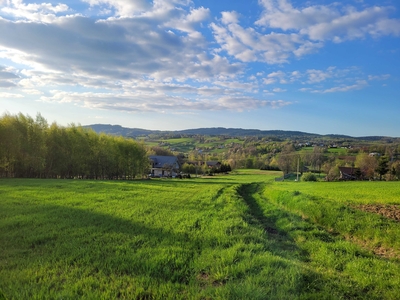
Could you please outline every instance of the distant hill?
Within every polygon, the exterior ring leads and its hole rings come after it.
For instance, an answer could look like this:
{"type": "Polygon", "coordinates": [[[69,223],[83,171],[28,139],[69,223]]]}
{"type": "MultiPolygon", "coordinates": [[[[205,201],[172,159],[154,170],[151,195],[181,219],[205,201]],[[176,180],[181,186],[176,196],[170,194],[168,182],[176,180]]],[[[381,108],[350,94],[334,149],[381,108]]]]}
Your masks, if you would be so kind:
{"type": "Polygon", "coordinates": [[[353,137],[345,135],[340,135],[334,134],[324,135],[295,131],[273,130],[244,129],[240,128],[227,128],[219,127],[190,129],[174,131],[149,130],[137,128],[126,128],[119,125],[99,124],[82,126],[93,129],[95,132],[134,138],[145,136],[154,135],[162,136],[163,135],[194,135],[215,136],[226,135],[224,136],[238,137],[253,136],[277,138],[286,139],[290,138],[299,139],[310,139],[321,138],[337,140],[338,139],[351,139],[371,141],[385,141],[396,138],[378,136],[360,137],[353,137]]]}
{"type": "Polygon", "coordinates": [[[318,134],[313,134],[297,131],[269,130],[248,129],[236,128],[226,128],[220,127],[208,128],[186,129],[187,130],[170,131],[150,130],[135,128],[126,128],[119,125],[94,124],[92,125],[83,126],[83,127],[92,129],[98,133],[102,132],[103,133],[128,137],[134,137],[147,136],[152,134],[155,135],[194,135],[217,136],[223,135],[235,137],[254,136],[267,136],[283,138],[293,137],[297,136],[298,137],[318,137],[318,134]]]}
{"type": "Polygon", "coordinates": [[[94,130],[95,132],[100,133],[104,133],[114,135],[129,137],[132,137],[147,136],[151,134],[159,134],[163,132],[159,131],[153,130],[148,130],[137,128],[126,128],[119,125],[99,124],[93,124],[95,125],[91,125],[81,126],[85,128],[90,128],[94,130]]]}

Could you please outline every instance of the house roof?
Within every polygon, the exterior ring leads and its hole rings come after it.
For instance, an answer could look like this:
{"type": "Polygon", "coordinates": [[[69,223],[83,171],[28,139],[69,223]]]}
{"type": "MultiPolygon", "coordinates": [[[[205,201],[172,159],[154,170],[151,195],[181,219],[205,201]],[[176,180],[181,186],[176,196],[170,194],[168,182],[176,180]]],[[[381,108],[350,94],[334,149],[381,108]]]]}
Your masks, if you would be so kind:
{"type": "Polygon", "coordinates": [[[162,156],[152,155],[148,158],[152,161],[154,168],[161,168],[165,165],[170,165],[172,166],[178,164],[178,158],[175,156],[162,156]]]}
{"type": "Polygon", "coordinates": [[[343,174],[350,175],[355,175],[356,171],[360,170],[359,168],[349,167],[339,167],[339,171],[343,174]]]}
{"type": "Polygon", "coordinates": [[[339,171],[343,173],[345,173],[351,175],[355,174],[356,171],[360,169],[359,168],[345,167],[339,167],[339,171]]]}
{"type": "Polygon", "coordinates": [[[207,165],[210,166],[216,166],[222,164],[218,161],[207,161],[207,165]]]}

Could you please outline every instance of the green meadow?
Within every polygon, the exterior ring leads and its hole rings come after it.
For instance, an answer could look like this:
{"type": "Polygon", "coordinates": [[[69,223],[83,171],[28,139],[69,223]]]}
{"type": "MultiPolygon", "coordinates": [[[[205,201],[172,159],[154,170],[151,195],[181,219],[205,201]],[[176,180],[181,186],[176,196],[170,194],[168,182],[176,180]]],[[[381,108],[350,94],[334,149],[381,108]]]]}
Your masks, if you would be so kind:
{"type": "Polygon", "coordinates": [[[229,147],[229,145],[234,144],[238,144],[243,145],[243,140],[236,138],[222,139],[219,137],[208,137],[200,141],[198,139],[191,137],[186,138],[173,138],[153,140],[147,140],[143,142],[150,147],[160,146],[160,147],[168,149],[173,149],[173,151],[187,153],[193,150],[198,149],[203,149],[211,153],[216,154],[226,151],[225,147],[229,147]]]}
{"type": "Polygon", "coordinates": [[[227,175],[188,179],[161,179],[126,181],[0,179],[0,299],[260,299],[398,299],[400,292],[400,223],[389,215],[364,210],[362,205],[377,206],[393,210],[400,209],[400,185],[396,182],[274,182],[279,173],[250,170],[244,170],[227,175]]]}

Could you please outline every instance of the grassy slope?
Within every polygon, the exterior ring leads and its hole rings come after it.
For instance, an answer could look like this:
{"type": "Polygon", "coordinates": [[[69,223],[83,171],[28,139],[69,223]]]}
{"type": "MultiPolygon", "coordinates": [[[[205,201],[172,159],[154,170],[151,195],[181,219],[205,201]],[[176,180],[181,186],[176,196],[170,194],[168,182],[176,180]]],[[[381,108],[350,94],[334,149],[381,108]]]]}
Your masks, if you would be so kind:
{"type": "Polygon", "coordinates": [[[368,213],[353,211],[348,205],[354,202],[387,202],[399,204],[399,188],[395,185],[356,186],[351,183],[340,183],[336,186],[323,183],[273,183],[273,174],[261,172],[254,174],[242,172],[235,175],[193,180],[159,180],[128,182],[41,180],[0,180],[0,289],[6,298],[14,299],[73,298],[90,298],[205,299],[209,298],[240,299],[292,299],[307,298],[330,299],[349,298],[390,299],[400,294],[400,262],[393,258],[385,259],[374,255],[370,249],[379,243],[389,249],[398,246],[397,238],[400,230],[398,224],[368,213]],[[369,229],[368,222],[378,221],[369,229]],[[361,247],[355,240],[366,241],[361,247]],[[386,191],[387,197],[376,197],[386,191]]]}

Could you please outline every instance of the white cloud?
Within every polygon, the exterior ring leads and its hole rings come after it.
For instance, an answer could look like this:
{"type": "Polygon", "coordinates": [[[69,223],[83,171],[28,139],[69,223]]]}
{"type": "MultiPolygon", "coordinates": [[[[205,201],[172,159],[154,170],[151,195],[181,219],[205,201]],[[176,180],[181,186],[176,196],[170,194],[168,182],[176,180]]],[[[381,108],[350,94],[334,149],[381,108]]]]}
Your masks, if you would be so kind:
{"type": "Polygon", "coordinates": [[[144,11],[150,9],[151,6],[149,4],[146,0],[82,0],[88,3],[92,6],[105,6],[115,10],[115,14],[119,16],[126,17],[132,16],[139,13],[144,11]]]}
{"type": "MultiPolygon", "coordinates": [[[[289,0],[259,0],[259,3],[263,6],[264,10],[260,18],[255,24],[270,28],[275,28],[287,32],[295,32],[308,37],[312,41],[321,41],[330,40],[336,42],[341,42],[348,40],[363,38],[368,35],[377,36],[387,35],[391,34],[396,35],[400,35],[400,19],[390,19],[389,14],[393,11],[392,7],[378,6],[362,8],[358,10],[354,7],[349,5],[344,6],[337,2],[327,5],[311,5],[300,8],[294,8],[289,0]]],[[[305,44],[303,48],[298,51],[300,56],[303,52],[314,51],[317,45],[321,48],[322,44],[311,44],[311,48],[305,44]]]]}
{"type": "Polygon", "coordinates": [[[299,57],[310,53],[321,47],[320,43],[315,43],[305,40],[298,34],[287,34],[275,33],[263,34],[258,32],[253,28],[244,28],[238,24],[239,20],[234,12],[229,13],[225,12],[221,20],[221,24],[212,23],[211,28],[214,34],[215,39],[220,45],[222,50],[224,50],[230,55],[241,61],[246,62],[260,61],[271,64],[284,63],[288,62],[289,58],[294,55],[299,57]]]}
{"type": "Polygon", "coordinates": [[[42,96],[41,101],[45,102],[68,103],[74,103],[78,106],[95,109],[120,110],[131,112],[155,112],[178,111],[195,111],[200,110],[219,111],[223,110],[240,111],[248,111],[263,107],[278,108],[292,104],[282,100],[260,100],[252,97],[242,96],[225,96],[217,98],[213,100],[205,99],[190,99],[180,96],[169,96],[159,93],[140,93],[134,92],[118,94],[104,93],[70,93],[63,91],[53,90],[51,96],[42,96]]]}
{"type": "Polygon", "coordinates": [[[221,12],[222,18],[221,17],[221,22],[226,25],[231,24],[235,24],[239,22],[239,15],[237,12],[233,11],[229,12],[225,11],[223,12],[221,12]]]}
{"type": "Polygon", "coordinates": [[[367,86],[367,80],[386,80],[386,76],[355,76],[354,72],[335,68],[286,71],[281,65],[319,50],[326,40],[341,41],[370,36],[399,34],[398,20],[388,18],[392,8],[380,7],[357,9],[337,3],[330,5],[295,7],[288,0],[264,0],[260,1],[265,10],[257,24],[242,25],[241,20],[247,17],[232,11],[221,12],[221,17],[210,24],[211,10],[204,7],[195,7],[191,0],[88,0],[84,1],[91,16],[85,16],[83,9],[79,14],[72,8],[76,3],[61,4],[47,3],[37,4],[14,0],[2,2],[0,22],[0,63],[19,67],[0,67],[0,88],[7,88],[9,97],[38,96],[42,101],[67,102],[81,107],[133,111],[174,111],[225,110],[242,111],[266,107],[276,108],[291,104],[282,100],[264,99],[272,94],[287,91],[276,85],[294,83],[305,85],[302,91],[325,93],[352,91],[367,86]],[[276,69],[254,67],[249,62],[264,62],[268,64],[279,64],[276,69]],[[267,90],[262,91],[265,85],[270,85],[267,90]]]}
{"type": "Polygon", "coordinates": [[[6,5],[0,9],[3,14],[9,15],[19,19],[30,21],[40,22],[45,23],[49,23],[55,20],[58,13],[64,13],[69,11],[69,7],[65,4],[61,4],[53,5],[50,3],[43,3],[39,4],[35,3],[24,4],[22,0],[9,0],[11,1],[6,1],[6,5]]]}
{"type": "MultiPolygon", "coordinates": [[[[210,10],[207,8],[201,7],[197,9],[191,9],[189,14],[188,15],[185,11],[181,11],[181,15],[178,17],[166,22],[164,25],[168,27],[171,27],[177,29],[181,31],[190,33],[195,32],[196,32],[194,28],[195,26],[203,21],[207,20],[210,16],[210,10]]],[[[198,31],[197,34],[201,34],[198,31]]]]}
{"type": "MultiPolygon", "coordinates": [[[[242,67],[238,64],[232,64],[225,58],[218,55],[207,54],[203,37],[198,35],[179,36],[169,31],[154,20],[146,18],[113,19],[97,22],[88,18],[75,16],[76,17],[59,17],[53,24],[27,23],[19,23],[0,19],[0,47],[5,50],[0,55],[17,63],[23,64],[32,69],[48,73],[71,74],[76,77],[107,78],[112,80],[143,78],[143,74],[161,80],[172,78],[185,80],[189,78],[197,80],[211,79],[216,74],[228,76],[239,73],[242,67]]],[[[54,76],[60,78],[62,75],[54,76]]]]}
{"type": "Polygon", "coordinates": [[[315,90],[311,92],[316,93],[327,93],[342,92],[346,92],[355,90],[359,90],[365,88],[367,85],[368,87],[368,82],[365,80],[358,80],[355,84],[351,85],[343,85],[323,90],[315,90]]]}
{"type": "Polygon", "coordinates": [[[286,73],[280,70],[268,74],[267,76],[268,77],[263,80],[265,84],[272,84],[278,82],[282,84],[284,84],[288,83],[287,78],[286,80],[287,75],[286,73]]]}
{"type": "Polygon", "coordinates": [[[24,98],[24,96],[20,94],[10,93],[4,92],[0,92],[0,98],[24,98]]]}
{"type": "Polygon", "coordinates": [[[6,80],[20,78],[14,73],[12,68],[0,66],[0,80],[6,80]]]}
{"type": "Polygon", "coordinates": [[[308,82],[311,83],[317,83],[325,80],[334,76],[334,72],[333,74],[334,68],[330,68],[332,69],[328,69],[328,71],[317,70],[313,69],[311,70],[307,70],[308,82]]]}
{"type": "Polygon", "coordinates": [[[333,9],[333,7],[317,5],[318,6],[309,6],[302,9],[296,9],[291,5],[289,1],[283,0],[259,0],[260,4],[263,6],[264,10],[260,18],[256,23],[258,25],[285,30],[299,30],[312,25],[329,21],[339,16],[338,12],[333,9]]]}
{"type": "Polygon", "coordinates": [[[276,82],[276,79],[274,78],[264,78],[263,81],[263,83],[267,85],[272,84],[276,82]]]}
{"type": "Polygon", "coordinates": [[[259,0],[260,5],[265,9],[255,24],[262,27],[263,32],[254,27],[244,27],[240,25],[240,16],[236,11],[223,12],[220,21],[210,25],[215,38],[222,50],[226,51],[229,55],[243,62],[265,62],[271,64],[278,64],[287,63],[293,57],[300,58],[306,55],[316,52],[323,47],[325,41],[332,41],[337,43],[345,41],[364,38],[368,35],[375,37],[386,35],[400,35],[400,19],[390,19],[389,15],[394,10],[390,7],[384,6],[365,7],[358,10],[354,7],[349,5],[342,5],[337,2],[330,5],[310,5],[300,8],[296,8],[287,0],[259,0]]]}
{"type": "Polygon", "coordinates": [[[383,75],[370,75],[368,76],[368,80],[376,80],[380,81],[387,80],[392,76],[389,74],[385,74],[383,75]]]}
{"type": "MultiPolygon", "coordinates": [[[[303,72],[297,71],[290,71],[284,72],[280,70],[269,74],[267,76],[264,80],[264,84],[296,84],[309,85],[298,89],[300,92],[323,93],[346,92],[348,91],[363,89],[368,86],[368,80],[387,80],[391,76],[387,74],[379,76],[365,75],[357,68],[354,67],[345,69],[340,69],[334,66],[332,66],[323,70],[317,69],[308,69],[303,72]]],[[[277,87],[271,90],[277,92],[287,90],[277,87]]]]}
{"type": "Polygon", "coordinates": [[[15,70],[12,68],[0,66],[0,88],[10,88],[15,87],[17,86],[16,82],[18,81],[19,77],[19,76],[15,74],[15,70]]]}
{"type": "Polygon", "coordinates": [[[272,91],[276,93],[284,92],[288,91],[286,89],[278,88],[274,88],[272,91]]]}

